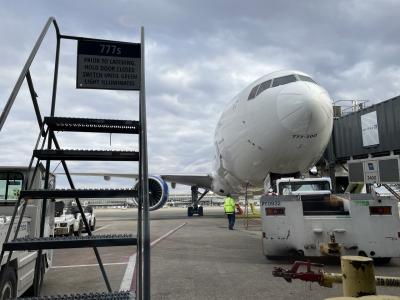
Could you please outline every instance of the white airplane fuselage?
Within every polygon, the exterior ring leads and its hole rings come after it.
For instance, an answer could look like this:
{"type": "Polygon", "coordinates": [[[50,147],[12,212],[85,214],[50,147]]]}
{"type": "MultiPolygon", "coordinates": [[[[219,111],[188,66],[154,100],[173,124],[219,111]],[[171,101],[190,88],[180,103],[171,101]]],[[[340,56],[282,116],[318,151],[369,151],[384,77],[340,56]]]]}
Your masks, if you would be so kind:
{"type": "Polygon", "coordinates": [[[250,85],[237,95],[223,112],[218,123],[215,133],[215,153],[214,166],[212,174],[213,181],[212,186],[213,191],[220,194],[233,193],[243,193],[246,185],[254,191],[260,191],[264,189],[264,181],[270,173],[280,174],[284,175],[307,171],[320,159],[329,141],[333,125],[333,116],[331,99],[326,90],[311,79],[309,75],[298,71],[278,71],[262,77],[250,85]],[[277,77],[276,83],[287,78],[295,78],[295,81],[276,86],[272,86],[277,77]],[[261,93],[249,100],[249,95],[253,89],[258,89],[261,93]],[[264,90],[270,79],[272,84],[264,90]],[[262,82],[264,86],[260,89],[262,82]]]}
{"type": "MultiPolygon", "coordinates": [[[[161,174],[149,177],[150,203],[150,210],[155,210],[163,207],[168,198],[168,186],[166,182],[171,182],[173,187],[176,183],[192,186],[192,195],[197,195],[197,189],[202,188],[223,195],[230,193],[234,195],[244,194],[246,188],[253,193],[262,193],[270,183],[270,178],[290,176],[308,171],[321,158],[330,138],[333,125],[333,112],[332,103],[327,91],[306,74],[298,71],[279,71],[264,76],[254,82],[233,98],[221,115],[215,131],[215,155],[214,164],[211,174],[161,174]]],[[[137,174],[87,173],[71,173],[75,175],[102,176],[107,180],[113,177],[138,178],[137,174]]],[[[197,202],[192,198],[194,207],[197,208],[197,202]]],[[[135,188],[139,187],[137,182],[135,188]]]]}

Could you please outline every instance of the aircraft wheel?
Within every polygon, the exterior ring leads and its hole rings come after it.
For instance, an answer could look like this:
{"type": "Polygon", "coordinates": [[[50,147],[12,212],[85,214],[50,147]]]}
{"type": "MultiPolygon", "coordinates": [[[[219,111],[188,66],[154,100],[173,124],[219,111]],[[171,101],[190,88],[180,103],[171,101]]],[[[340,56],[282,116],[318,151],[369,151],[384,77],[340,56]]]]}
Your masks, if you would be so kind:
{"type": "Polygon", "coordinates": [[[198,214],[199,216],[203,216],[203,208],[201,205],[198,209],[198,214]]]}
{"type": "Polygon", "coordinates": [[[3,278],[1,283],[0,284],[0,298],[1,300],[10,299],[14,299],[17,295],[17,276],[15,271],[13,267],[9,266],[10,267],[6,267],[3,271],[2,278],[3,278]]]}
{"type": "Polygon", "coordinates": [[[193,215],[193,207],[189,206],[191,207],[188,207],[188,209],[187,213],[189,217],[192,217],[193,215]]]}
{"type": "Polygon", "coordinates": [[[69,236],[72,236],[74,233],[74,225],[71,225],[69,228],[69,236]]]}
{"type": "Polygon", "coordinates": [[[80,220],[78,230],[74,232],[74,235],[77,236],[81,236],[82,231],[83,227],[83,222],[84,221],[80,220]]]}

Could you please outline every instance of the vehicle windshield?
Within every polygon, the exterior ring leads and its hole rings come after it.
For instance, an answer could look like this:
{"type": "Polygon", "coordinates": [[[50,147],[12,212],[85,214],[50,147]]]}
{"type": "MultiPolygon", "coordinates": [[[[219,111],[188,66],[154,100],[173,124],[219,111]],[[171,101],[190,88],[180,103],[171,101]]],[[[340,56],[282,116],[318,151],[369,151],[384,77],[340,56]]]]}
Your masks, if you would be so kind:
{"type": "Polygon", "coordinates": [[[23,182],[23,176],[21,173],[17,172],[6,172],[2,171],[4,172],[0,172],[0,201],[5,200],[17,200],[21,191],[23,182]]]}
{"type": "Polygon", "coordinates": [[[70,206],[66,208],[66,214],[77,214],[79,211],[78,207],[76,206],[70,206]]]}
{"type": "Polygon", "coordinates": [[[283,195],[287,195],[298,192],[305,192],[324,191],[328,191],[330,190],[330,186],[328,181],[309,181],[305,182],[301,181],[303,182],[283,182],[279,183],[279,194],[283,195]]]}

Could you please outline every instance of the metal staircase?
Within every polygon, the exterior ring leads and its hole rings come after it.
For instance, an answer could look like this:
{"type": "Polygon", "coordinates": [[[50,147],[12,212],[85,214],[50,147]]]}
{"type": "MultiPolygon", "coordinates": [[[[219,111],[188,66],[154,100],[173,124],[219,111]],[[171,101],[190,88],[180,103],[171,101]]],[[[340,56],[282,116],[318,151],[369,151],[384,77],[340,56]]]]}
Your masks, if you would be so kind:
{"type": "MultiPolygon", "coordinates": [[[[43,190],[34,190],[30,188],[29,179],[25,183],[25,188],[21,192],[15,206],[11,222],[0,256],[0,262],[8,251],[8,264],[13,251],[32,250],[38,250],[38,256],[35,270],[34,291],[36,297],[27,299],[134,299],[149,299],[149,244],[147,150],[146,119],[144,88],[144,60],[142,56],[141,70],[142,74],[140,93],[139,120],[123,120],[59,117],[55,117],[55,112],[60,46],[61,39],[88,40],[87,38],[61,35],[55,18],[49,18],[19,78],[0,118],[0,130],[4,123],[24,80],[27,81],[40,131],[30,162],[29,168],[34,168],[34,175],[42,161],[45,165],[46,172],[43,190]],[[42,251],[46,249],[79,248],[92,247],[108,291],[101,293],[92,293],[64,296],[40,297],[45,259],[42,251]],[[81,205],[80,198],[110,198],[113,197],[138,197],[138,231],[136,236],[129,233],[125,234],[93,235],[81,205]],[[72,179],[66,162],[72,160],[77,161],[139,161],[139,181],[138,190],[130,189],[76,189],[72,179]],[[57,34],[57,42],[51,111],[50,116],[42,118],[29,68],[41,43],[52,23],[57,34]],[[138,289],[137,296],[128,291],[113,292],[97,248],[102,247],[125,246],[135,245],[144,252],[138,251],[138,289]],[[134,134],[139,136],[139,151],[68,150],[61,148],[56,137],[58,131],[72,132],[134,134]],[[45,218],[49,202],[65,198],[71,198],[75,199],[87,233],[86,237],[59,237],[45,236],[45,218]],[[17,238],[22,218],[29,201],[42,201],[40,228],[39,236],[31,238],[17,238]],[[50,178],[50,165],[53,160],[60,161],[69,182],[70,189],[55,189],[51,187],[50,178]],[[19,219],[16,231],[12,233],[12,226],[19,219]]],[[[144,51],[144,36],[142,27],[141,51],[143,56],[144,51]]]]}

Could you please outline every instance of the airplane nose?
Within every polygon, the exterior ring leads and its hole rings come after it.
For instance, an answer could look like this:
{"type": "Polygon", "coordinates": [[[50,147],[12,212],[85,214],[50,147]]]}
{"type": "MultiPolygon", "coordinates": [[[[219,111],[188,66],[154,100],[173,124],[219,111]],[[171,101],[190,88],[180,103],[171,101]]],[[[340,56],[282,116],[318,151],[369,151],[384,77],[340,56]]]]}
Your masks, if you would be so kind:
{"type": "Polygon", "coordinates": [[[314,134],[319,132],[332,121],[332,106],[330,98],[327,92],[322,88],[313,83],[297,82],[286,87],[277,95],[277,113],[281,124],[292,132],[298,134],[314,134]]]}

